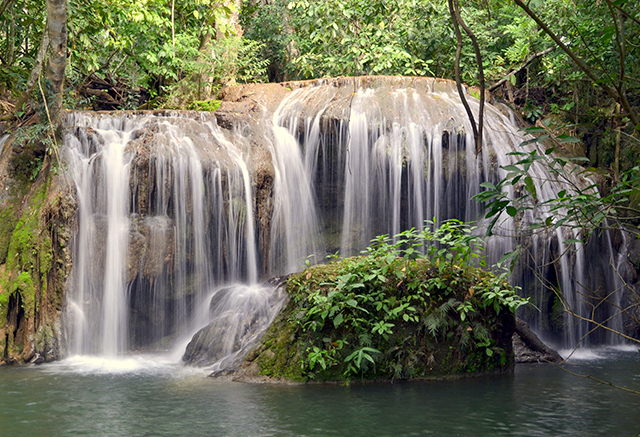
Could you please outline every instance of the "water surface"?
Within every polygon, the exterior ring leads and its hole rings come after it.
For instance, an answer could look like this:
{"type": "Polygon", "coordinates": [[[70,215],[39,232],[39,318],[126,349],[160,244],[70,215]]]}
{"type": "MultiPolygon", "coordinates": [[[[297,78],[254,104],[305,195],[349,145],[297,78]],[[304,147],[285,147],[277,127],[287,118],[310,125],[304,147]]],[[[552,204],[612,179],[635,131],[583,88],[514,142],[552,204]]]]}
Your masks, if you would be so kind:
{"type": "MultiPolygon", "coordinates": [[[[117,360],[77,357],[49,365],[0,368],[0,436],[90,435],[95,436],[151,436],[178,435],[201,436],[561,436],[637,436],[640,432],[640,397],[572,375],[551,365],[519,365],[513,375],[465,380],[341,386],[329,385],[309,385],[299,386],[242,384],[207,379],[205,371],[184,368],[169,357],[133,356],[117,360]]],[[[567,369],[640,390],[640,354],[635,350],[593,350],[574,359],[567,369]]]]}

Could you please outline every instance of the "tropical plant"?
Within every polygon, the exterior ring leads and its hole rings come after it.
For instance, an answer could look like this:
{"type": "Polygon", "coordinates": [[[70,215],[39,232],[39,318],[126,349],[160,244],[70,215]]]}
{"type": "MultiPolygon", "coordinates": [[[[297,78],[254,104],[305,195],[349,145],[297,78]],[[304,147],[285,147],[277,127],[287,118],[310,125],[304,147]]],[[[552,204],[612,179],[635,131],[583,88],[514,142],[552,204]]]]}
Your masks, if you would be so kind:
{"type": "MultiPolygon", "coordinates": [[[[520,232],[537,232],[546,233],[550,229],[570,229],[573,237],[563,241],[563,251],[551,263],[556,263],[569,252],[584,248],[593,236],[611,230],[629,236],[621,238],[640,238],[640,167],[636,166],[623,172],[616,178],[592,168],[585,168],[580,165],[589,160],[583,157],[570,157],[560,151],[564,146],[580,142],[576,137],[563,134],[553,136],[547,119],[543,126],[524,129],[533,136],[522,144],[535,144],[528,152],[512,152],[517,160],[514,164],[503,166],[504,176],[496,185],[486,182],[481,185],[486,189],[474,197],[486,205],[487,233],[491,235],[503,220],[519,219],[525,215],[535,218],[520,232]],[[540,196],[539,191],[547,181],[539,179],[541,174],[547,174],[556,181],[560,189],[551,195],[540,196]]],[[[595,308],[607,305],[613,309],[615,316],[624,316],[640,325],[637,308],[640,297],[635,287],[627,281],[628,275],[614,266],[618,286],[607,290],[603,296],[591,290],[585,290],[581,298],[595,308]]],[[[590,332],[600,327],[628,341],[640,342],[627,332],[612,329],[606,322],[597,318],[594,312],[589,315],[576,309],[576,304],[568,301],[561,287],[538,276],[539,282],[554,296],[559,310],[583,322],[590,322],[590,332]]],[[[510,255],[514,263],[524,253],[527,259],[536,260],[535,256],[527,254],[528,248],[520,245],[510,255]]],[[[534,274],[543,266],[532,266],[534,274]]],[[[581,338],[576,347],[580,346],[581,338]]]]}
{"type": "Polygon", "coordinates": [[[568,227],[580,230],[585,242],[593,232],[611,228],[622,229],[640,236],[640,231],[637,226],[640,220],[640,167],[636,166],[625,171],[616,179],[610,178],[606,183],[602,183],[603,174],[592,168],[585,168],[580,165],[588,162],[588,158],[567,156],[566,153],[558,153],[563,145],[579,143],[579,139],[573,136],[562,134],[555,136],[549,133],[550,120],[546,119],[544,127],[532,127],[524,129],[527,134],[535,135],[521,145],[536,145],[527,152],[519,151],[511,153],[518,160],[513,164],[501,167],[506,175],[496,184],[485,182],[480,185],[486,189],[474,198],[484,203],[487,210],[485,218],[491,219],[486,231],[490,235],[498,222],[506,217],[514,217],[526,211],[535,210],[535,221],[529,225],[533,228],[558,227],[568,227]],[[547,171],[563,188],[546,200],[539,199],[537,186],[543,185],[545,180],[536,180],[536,167],[544,167],[547,171]]]}
{"type": "Polygon", "coordinates": [[[375,238],[362,256],[336,261],[327,267],[311,267],[292,279],[295,299],[304,310],[292,319],[309,341],[304,362],[308,377],[331,374],[340,370],[342,379],[375,374],[376,370],[405,376],[413,370],[406,357],[420,332],[434,338],[450,339],[454,331],[462,347],[470,350],[480,348],[486,357],[492,357],[498,349],[489,333],[487,310],[498,314],[502,311],[513,312],[528,301],[519,297],[507,280],[507,271],[496,274],[475,268],[473,264],[482,265],[482,241],[468,225],[452,219],[436,228],[431,221],[423,231],[407,230],[391,238],[385,235],[375,238]],[[410,332],[415,333],[412,341],[404,352],[400,350],[410,332]]]}

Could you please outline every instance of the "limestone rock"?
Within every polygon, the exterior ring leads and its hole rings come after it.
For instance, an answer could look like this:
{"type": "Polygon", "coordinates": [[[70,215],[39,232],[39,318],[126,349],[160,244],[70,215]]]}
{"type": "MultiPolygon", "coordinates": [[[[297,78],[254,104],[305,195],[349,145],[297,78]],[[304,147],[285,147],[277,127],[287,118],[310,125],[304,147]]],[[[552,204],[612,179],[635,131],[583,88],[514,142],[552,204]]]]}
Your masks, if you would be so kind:
{"type": "Polygon", "coordinates": [[[542,342],[524,321],[518,318],[516,321],[516,329],[513,335],[513,346],[516,363],[535,363],[539,362],[558,363],[564,359],[555,351],[542,342]]]}
{"type": "Polygon", "coordinates": [[[217,370],[233,368],[241,363],[245,355],[262,337],[274,318],[279,312],[286,297],[280,283],[272,284],[268,283],[262,286],[252,286],[240,285],[225,287],[218,290],[213,294],[210,304],[210,323],[196,333],[187,347],[183,359],[187,365],[202,367],[216,365],[217,370]]]}

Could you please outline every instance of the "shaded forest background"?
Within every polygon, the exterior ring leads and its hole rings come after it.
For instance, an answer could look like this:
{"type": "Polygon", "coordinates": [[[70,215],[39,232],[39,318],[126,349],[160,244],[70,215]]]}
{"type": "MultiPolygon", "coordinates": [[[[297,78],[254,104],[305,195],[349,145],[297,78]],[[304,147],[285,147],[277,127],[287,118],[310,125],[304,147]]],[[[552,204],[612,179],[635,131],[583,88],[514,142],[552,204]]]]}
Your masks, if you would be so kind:
{"type": "MultiPolygon", "coordinates": [[[[587,156],[586,166],[595,167],[613,182],[640,161],[638,110],[640,103],[640,12],[636,0],[532,0],[528,2],[493,0],[299,0],[245,0],[77,0],[2,0],[0,4],[0,107],[3,130],[22,125],[36,126],[22,132],[24,136],[43,139],[40,154],[54,153],[45,121],[55,124],[57,109],[150,109],[155,108],[216,109],[216,94],[223,86],[236,83],[306,79],[346,75],[393,75],[432,76],[453,79],[457,45],[450,6],[459,6],[461,23],[466,24],[477,41],[486,89],[491,90],[491,99],[509,104],[527,124],[538,124],[557,133],[574,135],[582,141],[566,152],[587,156]],[[61,84],[60,57],[66,61],[61,84]]],[[[461,82],[478,86],[479,64],[471,40],[465,33],[459,58],[461,82]]]]}

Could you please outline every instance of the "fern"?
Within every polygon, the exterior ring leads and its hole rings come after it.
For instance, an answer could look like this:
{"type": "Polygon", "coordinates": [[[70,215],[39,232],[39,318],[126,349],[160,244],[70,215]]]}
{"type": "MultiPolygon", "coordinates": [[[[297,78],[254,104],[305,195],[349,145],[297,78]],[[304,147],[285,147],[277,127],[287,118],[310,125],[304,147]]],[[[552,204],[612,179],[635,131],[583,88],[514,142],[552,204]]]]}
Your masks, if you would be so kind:
{"type": "Polygon", "coordinates": [[[434,338],[437,338],[438,332],[449,327],[453,324],[453,320],[448,313],[456,307],[457,303],[455,299],[451,298],[438,307],[429,312],[423,319],[422,322],[425,327],[434,338]]]}

